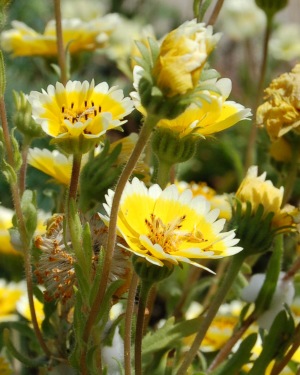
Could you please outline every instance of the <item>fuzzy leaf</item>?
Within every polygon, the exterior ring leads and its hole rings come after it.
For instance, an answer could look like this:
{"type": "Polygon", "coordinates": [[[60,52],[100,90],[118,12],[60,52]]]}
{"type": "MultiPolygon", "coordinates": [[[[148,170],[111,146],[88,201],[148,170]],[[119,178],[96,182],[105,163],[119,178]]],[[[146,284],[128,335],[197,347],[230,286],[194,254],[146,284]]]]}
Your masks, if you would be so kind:
{"type": "Polygon", "coordinates": [[[169,348],[171,347],[184,337],[190,336],[198,330],[202,318],[197,318],[189,320],[174,324],[176,318],[172,317],[165,322],[167,323],[157,331],[153,333],[149,333],[145,336],[143,340],[142,349],[143,355],[152,354],[150,353],[156,352],[162,349],[169,348]]]}

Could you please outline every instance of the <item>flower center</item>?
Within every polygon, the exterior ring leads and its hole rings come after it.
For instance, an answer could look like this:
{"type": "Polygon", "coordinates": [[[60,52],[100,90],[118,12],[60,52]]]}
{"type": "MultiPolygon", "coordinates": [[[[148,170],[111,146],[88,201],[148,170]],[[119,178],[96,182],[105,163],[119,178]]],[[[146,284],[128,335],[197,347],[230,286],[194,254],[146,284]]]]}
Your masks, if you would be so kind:
{"type": "Polygon", "coordinates": [[[77,109],[74,105],[74,102],[72,102],[70,107],[64,106],[62,106],[61,110],[64,120],[68,120],[69,121],[73,124],[77,122],[82,122],[86,121],[90,118],[94,118],[95,117],[100,113],[101,113],[101,106],[96,106],[93,100],[89,102],[86,99],[84,102],[84,106],[77,107],[77,109]]]}

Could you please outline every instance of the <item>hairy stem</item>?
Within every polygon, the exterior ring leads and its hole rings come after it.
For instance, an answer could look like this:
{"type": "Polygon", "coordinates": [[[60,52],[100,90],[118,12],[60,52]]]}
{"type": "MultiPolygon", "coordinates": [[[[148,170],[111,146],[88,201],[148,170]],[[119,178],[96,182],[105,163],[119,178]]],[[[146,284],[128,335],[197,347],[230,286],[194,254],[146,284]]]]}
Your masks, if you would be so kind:
{"type": "Polygon", "coordinates": [[[245,171],[255,162],[255,145],[257,136],[256,115],[257,109],[260,103],[263,93],[264,86],[267,67],[268,48],[272,27],[272,18],[267,18],[267,23],[264,37],[262,62],[261,63],[259,81],[257,91],[255,98],[255,102],[253,108],[253,112],[254,120],[250,131],[246,153],[245,160],[245,171]]]}
{"type": "Polygon", "coordinates": [[[125,375],[131,375],[131,333],[132,319],[134,311],[135,298],[138,281],[138,276],[134,272],[131,282],[128,294],[126,311],[125,318],[125,323],[124,346],[124,363],[125,375]]]}
{"type": "Polygon", "coordinates": [[[177,375],[185,375],[189,366],[190,366],[203,340],[210,325],[218,311],[219,308],[225,298],[231,287],[244,261],[245,257],[242,251],[233,257],[218,291],[215,296],[202,322],[199,330],[196,336],[190,349],[187,353],[184,360],[178,370],[177,375]]]}
{"type": "Polygon", "coordinates": [[[214,25],[216,21],[222,7],[224,2],[224,0],[218,0],[210,17],[207,24],[210,25],[214,25]]]}
{"type": "Polygon", "coordinates": [[[61,81],[63,85],[66,85],[67,81],[67,76],[66,59],[64,43],[63,39],[62,22],[60,0],[54,0],[55,19],[56,21],[56,34],[57,44],[58,58],[59,68],[60,66],[61,81]]]}
{"type": "MultiPolygon", "coordinates": [[[[50,357],[51,353],[46,344],[43,337],[38,324],[34,303],[33,291],[32,272],[30,258],[30,239],[28,239],[27,232],[21,207],[21,200],[18,186],[13,183],[10,186],[17,219],[18,228],[23,246],[24,256],[24,263],[26,279],[29,306],[33,328],[35,332],[36,337],[42,349],[47,356],[50,357]]],[[[10,165],[14,169],[14,164],[13,149],[10,138],[8,125],[7,120],[4,98],[0,96],[0,112],[1,120],[3,131],[3,136],[4,144],[7,156],[7,160],[10,165]]]]}
{"type": "Polygon", "coordinates": [[[28,166],[27,159],[29,147],[29,143],[27,142],[25,142],[22,148],[22,165],[19,174],[19,186],[20,196],[22,196],[26,188],[26,180],[27,164],[28,166]]]}
{"type": "MultiPolygon", "coordinates": [[[[123,190],[135,166],[138,159],[150,137],[153,128],[159,119],[155,116],[148,116],[145,121],[140,133],[139,138],[133,151],[129,159],[122,172],[116,187],[111,209],[109,229],[108,230],[108,240],[106,248],[103,270],[102,276],[96,296],[91,308],[89,316],[86,323],[83,335],[83,341],[87,344],[89,339],[90,333],[102,303],[106,290],[115,244],[117,228],[116,229],[120,201],[123,190]]],[[[86,360],[86,350],[83,350],[81,357],[81,365],[84,369],[86,360]]]]}

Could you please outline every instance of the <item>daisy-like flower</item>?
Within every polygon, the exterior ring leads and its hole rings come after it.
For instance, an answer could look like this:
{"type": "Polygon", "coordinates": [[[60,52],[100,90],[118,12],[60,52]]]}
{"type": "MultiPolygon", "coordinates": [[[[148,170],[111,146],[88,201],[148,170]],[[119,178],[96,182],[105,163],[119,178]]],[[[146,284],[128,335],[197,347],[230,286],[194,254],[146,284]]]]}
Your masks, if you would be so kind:
{"type": "MultiPolygon", "coordinates": [[[[12,21],[13,29],[2,32],[1,37],[1,45],[4,50],[12,53],[14,57],[21,56],[57,56],[57,47],[55,21],[51,20],[46,26],[42,34],[37,32],[22,22],[18,21],[12,21]]],[[[75,53],[86,50],[91,51],[97,48],[103,48],[106,44],[111,33],[118,24],[119,18],[116,14],[109,14],[103,17],[100,17],[88,22],[85,22],[77,18],[71,19],[66,19],[62,20],[63,39],[70,53],[75,53]]]]}
{"type": "Polygon", "coordinates": [[[71,175],[72,165],[72,160],[71,156],[66,156],[57,150],[49,151],[51,150],[45,149],[34,148],[29,150],[28,157],[28,164],[50,176],[54,178],[58,182],[65,185],[69,185],[71,175]]]}
{"type": "MultiPolygon", "coordinates": [[[[36,265],[35,276],[36,274],[39,283],[44,284],[46,290],[44,292],[45,299],[49,301],[53,300],[59,300],[63,303],[72,303],[74,295],[74,286],[77,286],[77,282],[75,270],[75,265],[77,261],[76,257],[72,249],[72,245],[68,233],[65,238],[63,221],[64,219],[63,215],[57,214],[48,222],[48,226],[46,234],[42,236],[37,236],[35,240],[35,245],[41,252],[39,259],[36,265]],[[67,243],[64,242],[67,237],[67,243]]],[[[109,277],[109,281],[111,282],[121,278],[125,280],[124,284],[117,290],[115,295],[119,296],[128,289],[131,272],[131,268],[129,264],[129,254],[124,249],[117,246],[115,250],[111,269],[109,277]]],[[[90,222],[94,255],[92,260],[93,264],[92,269],[95,271],[98,260],[98,256],[102,246],[106,245],[107,235],[107,228],[98,217],[94,217],[90,222]]]]}
{"type": "Polygon", "coordinates": [[[4,253],[17,255],[21,254],[12,246],[10,239],[9,228],[13,227],[12,221],[14,213],[13,210],[0,206],[0,253],[4,253]]]}
{"type": "MultiPolygon", "coordinates": [[[[18,301],[16,305],[17,312],[29,321],[31,321],[31,316],[29,304],[27,295],[23,295],[18,301]]],[[[43,303],[39,301],[35,296],[34,298],[34,303],[36,315],[39,326],[41,326],[42,323],[45,317],[44,311],[44,307],[43,303]]]]}
{"type": "Polygon", "coordinates": [[[1,307],[0,312],[0,320],[6,320],[12,316],[12,314],[16,313],[16,305],[18,301],[22,296],[26,295],[26,282],[13,283],[15,282],[8,282],[4,279],[0,279],[0,303],[1,307]]]}
{"type": "Polygon", "coordinates": [[[228,198],[225,194],[221,195],[216,194],[216,191],[208,186],[205,182],[196,183],[194,182],[188,183],[184,181],[176,182],[176,184],[180,192],[182,192],[189,188],[192,192],[194,197],[199,196],[204,196],[210,203],[212,209],[216,208],[220,210],[219,217],[228,220],[231,218],[231,207],[228,198]]]}
{"type": "Polygon", "coordinates": [[[99,141],[106,131],[118,127],[127,121],[122,119],[134,109],[130,98],[124,97],[123,91],[115,86],[110,88],[105,81],[95,86],[93,79],[90,84],[86,81],[82,82],[76,81],[68,81],[66,87],[57,81],[55,88],[52,84],[48,86],[47,91],[42,90],[42,93],[34,91],[30,93],[28,99],[32,106],[33,119],[40,124],[45,133],[54,138],[54,143],[58,143],[62,148],[62,141],[65,152],[72,153],[78,151],[83,153],[87,152],[99,141]]]}
{"type": "Polygon", "coordinates": [[[203,68],[209,55],[212,51],[220,38],[220,34],[213,34],[213,30],[211,26],[206,27],[204,23],[199,23],[195,20],[185,22],[176,29],[167,34],[162,43],[160,49],[159,54],[153,69],[153,74],[157,86],[168,96],[181,95],[197,86],[200,75],[203,68]]]}
{"type": "Polygon", "coordinates": [[[257,121],[259,125],[264,125],[272,141],[273,141],[283,136],[288,132],[293,131],[299,134],[300,130],[300,69],[300,64],[297,64],[290,73],[285,73],[274,79],[265,91],[265,102],[257,109],[257,121]]]}
{"type": "MultiPolygon", "coordinates": [[[[128,182],[124,190],[120,204],[117,224],[119,232],[128,245],[127,249],[155,265],[162,266],[167,264],[176,265],[182,262],[189,263],[204,268],[200,263],[193,261],[193,259],[205,259],[220,258],[240,252],[242,248],[235,245],[240,241],[235,236],[234,231],[221,233],[225,223],[224,219],[217,220],[219,210],[210,210],[209,202],[203,197],[192,198],[192,192],[188,190],[180,194],[176,186],[172,185],[163,190],[157,184],[153,185],[148,189],[144,183],[135,178],[130,182],[128,182]]],[[[108,215],[101,215],[106,223],[109,219],[114,192],[109,189],[104,207],[108,215]]]]}
{"type": "Polygon", "coordinates": [[[273,211],[274,215],[272,222],[273,226],[277,228],[284,226],[289,226],[293,224],[293,217],[297,210],[293,207],[289,205],[282,208],[282,203],[284,191],[284,187],[276,188],[270,180],[266,180],[266,171],[259,176],[258,175],[258,166],[251,166],[248,171],[246,176],[242,182],[236,193],[236,197],[243,203],[248,201],[251,203],[252,211],[256,212],[260,204],[262,204],[264,208],[264,216],[273,211]]]}
{"type": "Polygon", "coordinates": [[[212,84],[216,86],[217,89],[220,93],[204,91],[203,93],[207,96],[207,100],[201,100],[201,106],[192,103],[182,114],[172,120],[164,119],[160,120],[157,126],[159,128],[165,128],[171,130],[182,138],[190,134],[201,136],[211,135],[226,129],[234,125],[244,119],[248,119],[251,114],[251,110],[233,101],[228,101],[227,99],[230,94],[232,86],[230,78],[223,78],[219,80],[212,80],[212,84]]]}

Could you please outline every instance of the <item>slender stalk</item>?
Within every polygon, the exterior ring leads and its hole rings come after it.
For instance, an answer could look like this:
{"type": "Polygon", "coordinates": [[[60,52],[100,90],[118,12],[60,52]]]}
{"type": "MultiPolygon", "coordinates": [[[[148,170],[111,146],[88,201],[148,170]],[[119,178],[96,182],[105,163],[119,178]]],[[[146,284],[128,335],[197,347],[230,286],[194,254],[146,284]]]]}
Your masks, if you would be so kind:
{"type": "MultiPolygon", "coordinates": [[[[21,207],[21,201],[18,186],[12,183],[10,186],[12,195],[13,203],[15,208],[18,226],[18,228],[23,246],[24,254],[24,263],[26,279],[29,306],[33,328],[35,332],[36,337],[41,347],[45,354],[49,357],[52,355],[45,342],[39,327],[38,323],[34,304],[33,291],[32,272],[30,258],[30,242],[27,237],[27,233],[23,215],[21,207]]],[[[13,150],[10,138],[8,125],[7,120],[5,104],[3,96],[0,99],[0,112],[1,120],[3,131],[3,136],[8,163],[14,168],[13,150]]]]}
{"type": "Polygon", "coordinates": [[[135,298],[138,281],[138,276],[134,272],[131,282],[128,294],[126,311],[125,318],[125,323],[124,346],[124,365],[125,375],[131,375],[131,331],[132,319],[134,311],[135,298]]]}
{"type": "Polygon", "coordinates": [[[190,349],[187,353],[184,360],[179,368],[177,375],[185,375],[194,358],[196,355],[201,343],[204,338],[206,333],[218,310],[230,289],[245,259],[245,255],[241,252],[233,257],[218,291],[215,296],[203,320],[199,330],[196,336],[190,349]]]}
{"type": "MultiPolygon", "coordinates": [[[[108,239],[105,256],[102,276],[96,296],[91,308],[89,316],[86,323],[83,335],[83,340],[86,344],[89,339],[90,333],[103,300],[105,293],[112,259],[115,245],[116,235],[116,228],[119,206],[122,193],[127,181],[131,174],[141,153],[150,137],[153,128],[159,119],[155,116],[148,116],[142,128],[136,145],[129,159],[122,172],[116,187],[111,210],[109,227],[108,232],[108,239]]],[[[83,370],[85,368],[86,356],[86,350],[83,350],[80,362],[83,370]]]]}
{"type": "Polygon", "coordinates": [[[67,81],[67,76],[66,59],[64,43],[63,39],[62,22],[60,0],[54,0],[54,6],[56,25],[56,36],[57,42],[58,58],[59,68],[60,66],[61,81],[63,85],[66,85],[67,81]]]}
{"type": "Polygon", "coordinates": [[[172,166],[172,165],[163,161],[159,161],[158,163],[157,178],[157,182],[162,189],[164,189],[170,181],[170,174],[172,166]]]}
{"type": "Polygon", "coordinates": [[[76,199],[78,186],[80,171],[81,166],[82,154],[74,154],[73,156],[73,160],[71,178],[69,192],[69,199],[73,198],[74,200],[76,199]]]}
{"type": "Polygon", "coordinates": [[[19,186],[20,196],[22,196],[26,188],[26,180],[27,164],[28,166],[27,159],[29,147],[29,143],[25,141],[25,142],[22,149],[22,165],[20,169],[19,176],[19,186]]]}
{"type": "Polygon", "coordinates": [[[252,314],[243,322],[240,328],[236,331],[235,331],[231,337],[225,344],[216,356],[213,361],[209,367],[207,371],[207,374],[209,374],[216,368],[225,360],[227,359],[233,347],[246,331],[255,320],[255,318],[253,314],[252,314]]]}
{"type": "Polygon", "coordinates": [[[145,312],[147,303],[148,296],[153,283],[147,283],[144,281],[142,281],[141,286],[140,297],[138,311],[136,327],[135,344],[135,375],[142,375],[142,341],[144,334],[144,330],[145,312]]]}
{"type": "Polygon", "coordinates": [[[210,17],[207,23],[209,25],[214,25],[216,21],[222,7],[224,2],[224,0],[218,0],[210,17]]]}
{"type": "Polygon", "coordinates": [[[291,347],[284,357],[281,361],[275,364],[271,372],[271,375],[277,375],[281,374],[283,369],[287,365],[298,348],[299,348],[300,344],[300,323],[296,328],[295,333],[293,339],[293,343],[291,347]]]}
{"type": "Polygon", "coordinates": [[[256,112],[262,98],[265,80],[267,66],[268,50],[269,41],[271,33],[272,27],[272,17],[267,17],[267,23],[264,37],[263,48],[263,52],[262,61],[260,69],[260,74],[258,86],[257,93],[255,97],[256,99],[254,104],[253,109],[254,120],[250,131],[246,153],[245,160],[245,170],[249,170],[248,169],[255,161],[255,146],[257,135],[256,116],[256,112]]]}

